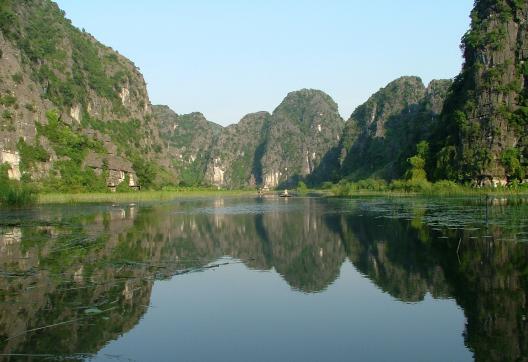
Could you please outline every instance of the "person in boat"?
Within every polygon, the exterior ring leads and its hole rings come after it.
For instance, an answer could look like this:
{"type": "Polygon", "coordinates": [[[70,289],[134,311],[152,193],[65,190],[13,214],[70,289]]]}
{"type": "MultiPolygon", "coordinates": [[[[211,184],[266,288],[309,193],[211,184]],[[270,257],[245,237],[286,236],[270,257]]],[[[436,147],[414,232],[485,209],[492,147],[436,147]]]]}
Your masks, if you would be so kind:
{"type": "Polygon", "coordinates": [[[290,197],[290,196],[287,189],[285,189],[284,192],[279,195],[281,197],[286,198],[290,197]]]}

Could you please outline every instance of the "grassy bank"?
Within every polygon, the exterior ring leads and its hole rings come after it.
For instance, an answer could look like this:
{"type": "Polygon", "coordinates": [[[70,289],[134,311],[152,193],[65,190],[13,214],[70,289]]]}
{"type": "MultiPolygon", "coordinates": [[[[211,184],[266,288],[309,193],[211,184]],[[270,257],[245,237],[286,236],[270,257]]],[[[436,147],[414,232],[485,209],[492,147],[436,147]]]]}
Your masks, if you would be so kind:
{"type": "Polygon", "coordinates": [[[0,164],[0,206],[5,207],[20,207],[30,205],[36,201],[37,196],[34,189],[17,181],[11,180],[9,179],[8,174],[9,167],[4,164],[0,164]]]}
{"type": "Polygon", "coordinates": [[[370,179],[357,182],[342,182],[328,187],[332,195],[338,197],[381,196],[391,196],[395,197],[416,196],[445,197],[476,196],[520,196],[524,195],[528,196],[528,185],[516,185],[504,187],[488,187],[478,188],[462,185],[449,181],[443,181],[432,183],[421,180],[417,181],[413,180],[396,180],[390,183],[380,180],[372,180],[370,179]]]}
{"type": "MultiPolygon", "coordinates": [[[[431,197],[492,196],[528,196],[528,187],[473,188],[452,183],[443,182],[434,184],[429,183],[420,185],[412,184],[387,184],[382,182],[366,180],[358,183],[341,183],[325,187],[324,189],[301,189],[296,191],[299,196],[365,197],[381,196],[392,197],[409,197],[424,196],[431,197]]],[[[118,193],[44,193],[36,194],[18,187],[12,187],[8,193],[4,190],[2,197],[7,199],[0,202],[4,206],[11,204],[29,205],[35,201],[39,204],[71,204],[94,203],[124,203],[166,201],[186,197],[248,196],[256,195],[256,190],[225,190],[203,189],[186,189],[159,191],[149,191],[118,193]]]]}
{"type": "MultiPolygon", "coordinates": [[[[228,191],[194,190],[192,191],[150,191],[131,193],[90,193],[68,194],[61,193],[39,194],[37,203],[42,204],[71,204],[94,203],[121,203],[167,201],[187,197],[243,196],[249,196],[256,195],[256,191],[228,191]]],[[[311,190],[307,193],[298,196],[318,196],[349,197],[372,197],[376,196],[397,197],[410,197],[423,196],[434,197],[487,196],[520,196],[524,195],[528,196],[528,190],[510,190],[505,188],[495,189],[479,189],[463,188],[458,190],[444,191],[433,190],[413,191],[391,190],[371,190],[365,189],[349,190],[345,193],[332,191],[330,192],[323,190],[311,190]]]]}
{"type": "Polygon", "coordinates": [[[226,191],[208,190],[190,190],[168,191],[147,191],[123,193],[80,193],[76,194],[54,193],[38,194],[38,204],[56,204],[79,203],[117,203],[138,202],[161,201],[166,201],[183,197],[202,197],[225,196],[233,196],[252,195],[256,193],[255,191],[245,191],[233,190],[226,191]]]}

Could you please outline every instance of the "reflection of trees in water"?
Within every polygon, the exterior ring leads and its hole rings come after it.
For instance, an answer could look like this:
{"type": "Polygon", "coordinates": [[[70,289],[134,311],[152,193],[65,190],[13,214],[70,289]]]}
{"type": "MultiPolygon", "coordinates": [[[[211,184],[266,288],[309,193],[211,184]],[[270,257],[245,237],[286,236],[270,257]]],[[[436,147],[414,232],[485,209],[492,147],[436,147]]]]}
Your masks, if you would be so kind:
{"type": "Polygon", "coordinates": [[[80,351],[88,353],[97,351],[108,341],[131,329],[137,322],[149,303],[152,281],[144,278],[145,274],[140,270],[121,269],[120,277],[127,276],[119,281],[117,267],[109,260],[119,243],[118,235],[132,226],[134,210],[130,208],[126,210],[112,210],[107,213],[98,213],[89,217],[60,216],[51,224],[45,214],[38,222],[23,222],[19,228],[21,236],[14,241],[7,233],[0,234],[0,243],[2,250],[0,257],[0,336],[0,348],[4,354],[20,353],[69,355],[80,351]],[[98,316],[90,317],[84,311],[91,307],[95,307],[104,312],[98,316]],[[58,323],[65,323],[48,329],[26,333],[25,331],[58,323]]]}
{"type": "Polygon", "coordinates": [[[107,312],[98,316],[1,342],[0,347],[4,353],[26,352],[67,354],[81,351],[95,354],[106,343],[132,328],[139,320],[149,302],[153,279],[173,275],[175,271],[203,266],[223,256],[242,260],[248,267],[261,270],[275,269],[292,288],[305,292],[319,292],[335,281],[346,258],[383,290],[404,302],[420,302],[428,292],[438,298],[455,298],[467,315],[466,342],[480,360],[522,360],[526,354],[526,300],[527,248],[514,241],[522,226],[523,211],[513,213],[513,228],[494,226],[486,230],[433,230],[421,221],[431,215],[427,207],[401,207],[408,219],[382,218],[375,212],[352,210],[345,214],[328,212],[326,201],[307,199],[295,201],[303,206],[286,212],[278,208],[255,214],[223,212],[225,204],[217,204],[214,212],[194,212],[211,204],[208,200],[181,205],[185,212],[175,212],[173,205],[139,209],[135,207],[98,209],[84,213],[69,209],[43,209],[38,223],[6,227],[0,232],[0,271],[17,273],[0,276],[0,334],[8,338],[28,329],[85,317],[84,310],[92,305],[107,312]]]}
{"type": "Polygon", "coordinates": [[[341,219],[342,238],[350,260],[359,271],[368,277],[382,289],[401,301],[408,302],[417,302],[423,300],[426,293],[430,292],[434,297],[445,297],[449,295],[449,287],[445,280],[443,271],[426,245],[419,240],[419,234],[409,222],[395,219],[374,218],[370,216],[362,216],[350,215],[341,219]]]}
{"type": "MultiPolygon", "coordinates": [[[[384,290],[402,301],[421,301],[425,293],[430,292],[434,297],[453,297],[463,309],[467,318],[465,337],[467,346],[475,353],[476,360],[497,361],[521,361],[527,359],[528,345],[526,324],[528,257],[526,244],[515,241],[523,226],[520,217],[526,218],[526,206],[520,209],[507,211],[512,223],[502,226],[496,225],[478,229],[445,228],[441,230],[428,227],[420,220],[429,212],[423,208],[407,210],[412,216],[409,220],[380,218],[375,213],[370,214],[342,217],[341,230],[349,257],[356,267],[384,290]]],[[[491,209],[490,215],[502,213],[504,209],[491,209]]]]}
{"type": "Polygon", "coordinates": [[[528,358],[528,346],[526,318],[528,257],[526,245],[512,241],[501,241],[497,239],[469,239],[462,234],[462,242],[460,252],[460,263],[456,257],[448,257],[452,253],[457,251],[454,246],[442,245],[436,246],[444,257],[441,261],[445,264],[446,275],[454,290],[454,295],[458,303],[464,310],[468,321],[466,327],[466,341],[468,345],[475,353],[478,360],[501,361],[522,361],[528,358]]]}
{"type": "Polygon", "coordinates": [[[335,280],[345,256],[337,235],[326,227],[323,218],[315,213],[313,202],[309,202],[306,209],[295,213],[273,212],[252,215],[248,214],[225,215],[198,213],[174,213],[173,206],[140,209],[136,207],[102,209],[86,214],[54,211],[37,217],[38,222],[28,222],[19,227],[4,230],[0,236],[0,270],[11,273],[0,276],[0,340],[0,347],[4,353],[40,353],[66,355],[78,352],[95,353],[106,343],[133,328],[148,306],[154,278],[172,275],[175,271],[204,266],[222,256],[230,256],[243,261],[251,268],[266,270],[274,268],[295,288],[308,292],[319,291],[335,280]],[[31,329],[68,321],[73,322],[40,331],[17,335],[31,329]],[[92,307],[104,312],[89,318],[84,312],[92,307]]]}

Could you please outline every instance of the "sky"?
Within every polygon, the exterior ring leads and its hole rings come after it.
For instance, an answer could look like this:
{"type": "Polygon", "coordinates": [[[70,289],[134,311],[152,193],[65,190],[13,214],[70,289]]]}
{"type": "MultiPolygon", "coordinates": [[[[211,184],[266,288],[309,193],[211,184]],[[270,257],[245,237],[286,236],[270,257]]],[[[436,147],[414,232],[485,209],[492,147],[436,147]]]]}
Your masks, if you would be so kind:
{"type": "Polygon", "coordinates": [[[200,111],[211,121],[224,125],[238,122],[245,114],[260,111],[273,111],[289,92],[305,88],[320,89],[329,94],[338,104],[341,115],[347,119],[356,107],[364,102],[375,92],[396,78],[406,75],[419,75],[426,84],[433,79],[454,78],[459,72],[463,61],[459,46],[462,35],[467,31],[473,0],[244,0],[89,0],[57,0],[58,4],[77,27],[82,28],[130,59],[140,68],[146,80],[152,104],[167,104],[178,114],[200,111]]]}

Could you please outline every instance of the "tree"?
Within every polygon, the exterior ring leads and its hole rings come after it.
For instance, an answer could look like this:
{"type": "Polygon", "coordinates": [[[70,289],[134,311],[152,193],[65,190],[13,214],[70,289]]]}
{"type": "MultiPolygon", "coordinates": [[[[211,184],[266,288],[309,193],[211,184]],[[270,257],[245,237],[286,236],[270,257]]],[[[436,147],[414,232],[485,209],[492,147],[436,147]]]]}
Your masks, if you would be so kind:
{"type": "Polygon", "coordinates": [[[304,194],[308,192],[308,188],[306,184],[302,181],[299,181],[298,185],[297,186],[297,191],[302,194],[304,194]]]}
{"type": "Polygon", "coordinates": [[[406,179],[411,180],[427,180],[427,175],[425,170],[426,160],[429,150],[429,145],[427,141],[422,141],[416,145],[417,153],[415,156],[409,158],[408,161],[410,168],[406,173],[406,179]]]}
{"type": "Polygon", "coordinates": [[[154,166],[150,163],[138,157],[133,163],[133,168],[137,175],[141,187],[146,189],[150,188],[153,184],[156,177],[156,170],[154,166]]]}
{"type": "Polygon", "coordinates": [[[502,164],[505,166],[507,174],[512,178],[520,180],[524,179],[525,175],[525,171],[520,161],[520,153],[518,149],[512,148],[505,150],[502,154],[502,164]]]}

